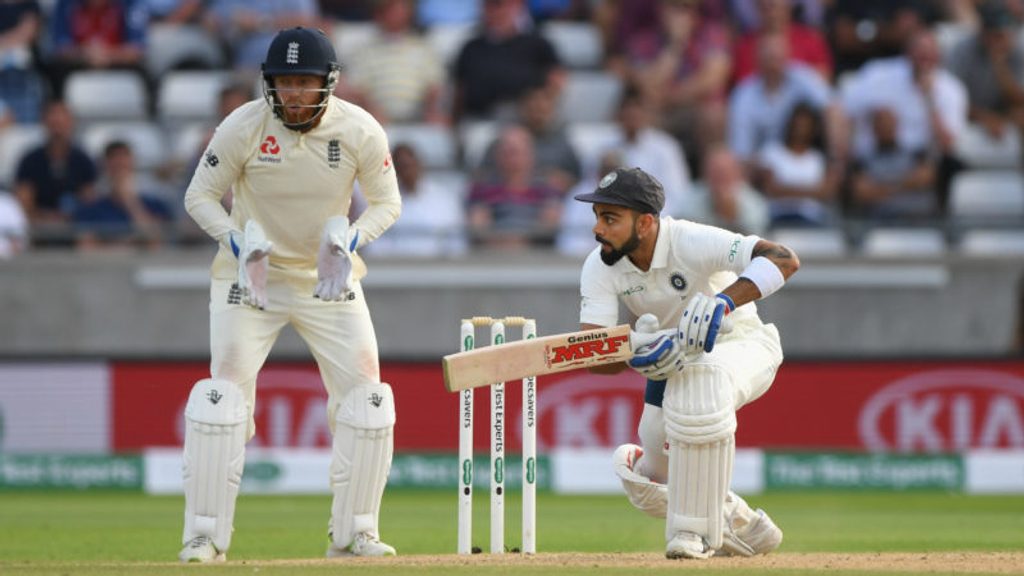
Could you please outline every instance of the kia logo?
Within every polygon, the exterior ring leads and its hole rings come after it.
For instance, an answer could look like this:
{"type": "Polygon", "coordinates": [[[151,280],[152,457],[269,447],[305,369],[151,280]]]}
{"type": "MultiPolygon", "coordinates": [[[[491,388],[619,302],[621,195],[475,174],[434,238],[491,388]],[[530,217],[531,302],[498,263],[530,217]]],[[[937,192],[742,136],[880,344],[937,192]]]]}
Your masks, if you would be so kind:
{"type": "Polygon", "coordinates": [[[626,371],[616,375],[597,376],[584,372],[545,386],[536,396],[537,420],[541,433],[537,444],[543,449],[552,445],[562,448],[601,447],[613,447],[623,443],[636,442],[638,421],[643,409],[643,393],[645,380],[633,371],[626,371]]]}
{"type": "Polygon", "coordinates": [[[952,369],[921,372],[893,382],[869,398],[860,413],[858,426],[861,439],[865,447],[870,451],[929,452],[954,452],[972,448],[1024,448],[1024,379],[1009,373],[979,369],[952,369]]]}

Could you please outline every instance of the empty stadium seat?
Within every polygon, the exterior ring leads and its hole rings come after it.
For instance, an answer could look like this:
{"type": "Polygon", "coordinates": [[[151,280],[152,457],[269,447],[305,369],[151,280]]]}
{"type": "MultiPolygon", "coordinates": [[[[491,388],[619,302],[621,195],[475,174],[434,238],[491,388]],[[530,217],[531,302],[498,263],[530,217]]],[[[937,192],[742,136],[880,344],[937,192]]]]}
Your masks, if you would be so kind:
{"type": "Polygon", "coordinates": [[[983,128],[976,124],[969,124],[956,140],[956,156],[971,168],[982,169],[982,168],[1009,169],[1018,168],[1021,164],[1022,152],[1020,133],[1014,126],[1008,125],[1001,139],[995,139],[983,128]]]}
{"type": "Polygon", "coordinates": [[[967,256],[1012,256],[1017,258],[1024,257],[1024,230],[980,229],[976,229],[965,232],[958,246],[960,253],[967,256]]]}
{"type": "Polygon", "coordinates": [[[897,258],[912,257],[931,258],[943,256],[946,252],[946,240],[941,230],[927,228],[876,228],[868,231],[864,237],[862,247],[862,251],[865,256],[877,258],[897,258]]]}
{"type": "Polygon", "coordinates": [[[46,133],[44,127],[40,124],[15,124],[5,129],[0,131],[0,187],[10,190],[13,184],[18,164],[23,156],[33,148],[45,141],[46,133]]]}
{"type": "Polygon", "coordinates": [[[386,127],[389,144],[393,147],[400,143],[406,143],[412,146],[425,167],[429,169],[444,169],[456,167],[456,144],[452,133],[448,128],[436,125],[426,124],[391,124],[386,127]]]}
{"type": "Polygon", "coordinates": [[[592,24],[584,22],[554,21],[548,21],[541,29],[541,33],[554,47],[563,65],[571,68],[590,69],[597,68],[601,63],[603,55],[603,46],[599,30],[592,24]]]}
{"type": "Polygon", "coordinates": [[[109,71],[80,71],[72,73],[66,83],[64,96],[72,112],[78,120],[86,122],[101,120],[140,120],[146,118],[148,113],[148,98],[143,80],[137,72],[111,70],[109,71]]]}
{"type": "Polygon", "coordinates": [[[498,135],[499,126],[496,122],[488,121],[473,121],[464,124],[460,129],[460,138],[462,146],[462,163],[467,170],[475,170],[481,163],[488,148],[498,135]]]}
{"type": "Polygon", "coordinates": [[[154,123],[144,122],[113,122],[109,123],[94,123],[83,129],[81,141],[84,149],[95,161],[102,162],[103,153],[106,146],[116,140],[124,141],[132,148],[137,168],[141,170],[148,170],[156,168],[168,160],[167,137],[161,128],[154,123]]]}
{"type": "Polygon", "coordinates": [[[451,194],[461,199],[467,197],[470,180],[464,171],[454,170],[432,170],[424,172],[422,179],[450,192],[451,194]]]}
{"type": "Polygon", "coordinates": [[[211,120],[218,115],[218,105],[220,90],[229,82],[229,75],[223,72],[207,71],[181,71],[169,73],[162,79],[157,96],[157,110],[160,120],[170,125],[184,121],[211,120]]]}
{"type": "Polygon", "coordinates": [[[462,47],[473,35],[475,28],[475,24],[440,24],[431,27],[426,33],[426,38],[446,65],[451,65],[457,57],[462,47]]]}
{"type": "Polygon", "coordinates": [[[608,73],[576,70],[568,73],[559,105],[560,118],[567,123],[584,122],[604,122],[613,120],[623,88],[620,78],[608,73]]]}
{"type": "Polygon", "coordinates": [[[849,250],[845,236],[841,230],[833,228],[775,228],[770,235],[772,241],[785,245],[794,251],[800,257],[836,258],[845,256],[849,250]]]}
{"type": "Polygon", "coordinates": [[[973,170],[959,173],[952,180],[950,194],[950,213],[954,220],[964,224],[977,219],[1008,218],[1024,218],[1024,178],[1017,171],[987,171],[973,170]]]}
{"type": "Polygon", "coordinates": [[[618,125],[612,122],[592,122],[588,123],[578,123],[570,124],[567,128],[567,135],[585,170],[595,170],[598,164],[601,154],[608,150],[621,139],[621,131],[618,125]]]}
{"type": "Polygon", "coordinates": [[[192,69],[196,68],[215,69],[225,65],[225,56],[220,46],[215,39],[199,26],[167,24],[153,24],[148,27],[145,52],[145,67],[150,76],[156,78],[161,77],[169,71],[181,67],[192,69]]]}

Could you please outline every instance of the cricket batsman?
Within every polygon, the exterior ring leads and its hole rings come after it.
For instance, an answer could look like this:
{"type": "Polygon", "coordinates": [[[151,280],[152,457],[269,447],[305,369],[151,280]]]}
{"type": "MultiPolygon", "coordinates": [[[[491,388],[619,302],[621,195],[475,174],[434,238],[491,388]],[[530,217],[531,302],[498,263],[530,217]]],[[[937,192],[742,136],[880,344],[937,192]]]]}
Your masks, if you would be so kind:
{"type": "MultiPolygon", "coordinates": [[[[719,554],[750,556],[767,553],[779,546],[783,534],[763,510],[753,510],[730,487],[735,450],[736,411],[768,391],[783,357],[778,331],[759,319],[754,301],[773,295],[800,266],[796,254],[778,243],[688,221],[659,216],[666,200],[660,182],[639,168],[619,168],[605,175],[594,192],[575,196],[576,200],[592,203],[596,221],[593,230],[600,246],[589,254],[582,268],[580,322],[583,329],[614,326],[618,321],[620,300],[637,319],[635,332],[649,334],[632,342],[635,355],[627,364],[648,379],[639,431],[642,447],[630,444],[619,446],[612,459],[631,504],[651,515],[665,518],[666,557],[704,559],[719,554]]],[[[619,372],[626,364],[620,363],[591,369],[600,373],[619,372]]]]}
{"type": "Polygon", "coordinates": [[[182,562],[224,561],[231,542],[235,504],[243,471],[245,442],[255,434],[256,377],[283,326],[290,323],[311,349],[328,394],[328,421],[333,437],[330,483],[333,494],[327,556],[395,556],[395,549],[379,539],[378,516],[393,451],[394,402],[391,388],[380,379],[376,337],[360,282],[366,270],[356,251],[382,234],[400,215],[400,197],[386,136],[380,124],[361,108],[333,96],[341,69],[332,44],[322,31],[299,27],[280,31],[272,41],[262,67],[263,96],[238,108],[219,125],[187,190],[184,205],[194,220],[221,245],[211,267],[210,314],[211,377],[194,384],[185,408],[184,475],[185,500],[182,562]],[[369,206],[354,223],[347,219],[355,180],[359,181],[369,206]],[[229,214],[219,200],[231,188],[234,202],[229,214]]]}

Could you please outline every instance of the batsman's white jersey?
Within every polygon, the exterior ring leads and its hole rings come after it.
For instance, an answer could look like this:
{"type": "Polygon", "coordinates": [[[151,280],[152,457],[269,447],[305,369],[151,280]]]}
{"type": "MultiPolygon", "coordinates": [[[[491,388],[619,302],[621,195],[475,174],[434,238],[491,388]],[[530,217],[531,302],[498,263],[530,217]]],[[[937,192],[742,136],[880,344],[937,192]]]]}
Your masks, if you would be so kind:
{"type": "Polygon", "coordinates": [[[232,381],[242,387],[250,413],[249,437],[255,432],[252,420],[256,376],[280,330],[289,322],[310,347],[324,378],[332,414],[347,391],[357,384],[380,381],[375,334],[358,279],[365,275],[365,265],[354,255],[353,289],[347,302],[322,302],[312,297],[317,280],[317,255],[326,219],[349,213],[354,183],[357,179],[369,205],[352,226],[359,231],[359,247],[373,240],[394,223],[400,212],[400,196],[385,131],[364,109],[332,96],[318,126],[303,134],[284,127],[263,99],[251,101],[234,111],[219,125],[185,194],[185,207],[198,224],[222,245],[212,264],[211,307],[211,376],[232,381]],[[266,310],[259,310],[237,303],[237,259],[229,246],[229,231],[242,229],[250,218],[260,223],[274,246],[269,258],[266,310]],[[234,195],[230,214],[221,206],[221,197],[230,189],[234,195]]]}

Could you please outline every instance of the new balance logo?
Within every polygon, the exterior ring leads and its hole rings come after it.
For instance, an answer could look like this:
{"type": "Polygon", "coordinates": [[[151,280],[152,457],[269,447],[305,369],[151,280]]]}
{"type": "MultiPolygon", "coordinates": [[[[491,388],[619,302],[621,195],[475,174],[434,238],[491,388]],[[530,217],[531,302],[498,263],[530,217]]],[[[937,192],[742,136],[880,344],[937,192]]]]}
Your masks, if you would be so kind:
{"type": "Polygon", "coordinates": [[[373,393],[369,398],[370,403],[375,407],[380,407],[383,401],[383,397],[377,393],[373,393]]]}
{"type": "Polygon", "coordinates": [[[232,305],[236,305],[241,303],[241,290],[237,283],[232,285],[227,298],[227,304],[232,305]]]}
{"type": "Polygon", "coordinates": [[[216,405],[224,397],[216,390],[212,390],[208,393],[207,397],[211,403],[216,405]]]}

